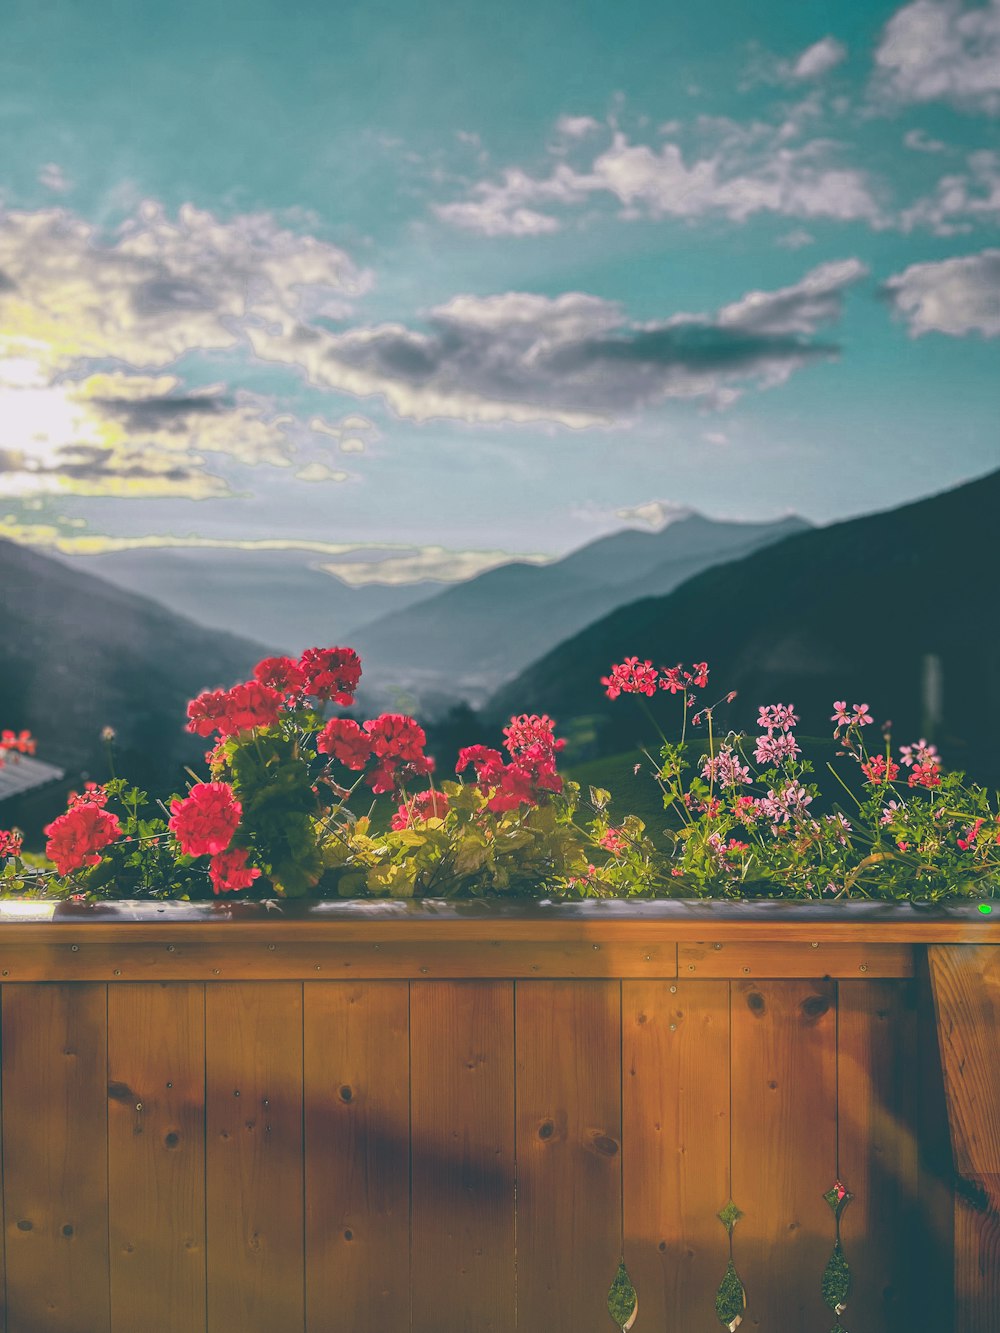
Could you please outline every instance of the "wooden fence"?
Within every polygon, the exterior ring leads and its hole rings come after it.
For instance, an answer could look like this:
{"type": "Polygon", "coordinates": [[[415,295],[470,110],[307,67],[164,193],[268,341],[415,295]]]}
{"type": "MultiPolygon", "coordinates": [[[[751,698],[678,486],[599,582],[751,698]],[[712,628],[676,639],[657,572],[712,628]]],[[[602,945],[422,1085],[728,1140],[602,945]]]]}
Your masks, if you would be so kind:
{"type": "Polygon", "coordinates": [[[208,906],[61,908],[50,922],[1,919],[3,1284],[7,1333],[487,1333],[610,1333],[609,1291],[622,1263],[638,1299],[635,1333],[711,1333],[741,1314],[745,1327],[777,1333],[1000,1332],[1000,918],[812,907],[616,903],[496,907],[392,904],[321,904],[298,911],[208,906]]]}

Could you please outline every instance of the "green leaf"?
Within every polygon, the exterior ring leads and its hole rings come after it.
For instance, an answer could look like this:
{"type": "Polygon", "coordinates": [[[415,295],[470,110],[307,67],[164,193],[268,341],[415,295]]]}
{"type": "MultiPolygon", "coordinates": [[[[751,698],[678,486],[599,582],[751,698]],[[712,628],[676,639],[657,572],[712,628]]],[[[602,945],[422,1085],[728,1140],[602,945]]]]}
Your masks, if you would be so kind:
{"type": "Polygon", "coordinates": [[[607,1303],[609,1312],[616,1326],[625,1333],[633,1327],[638,1313],[638,1298],[633,1285],[623,1262],[619,1266],[608,1295],[607,1303]]]}

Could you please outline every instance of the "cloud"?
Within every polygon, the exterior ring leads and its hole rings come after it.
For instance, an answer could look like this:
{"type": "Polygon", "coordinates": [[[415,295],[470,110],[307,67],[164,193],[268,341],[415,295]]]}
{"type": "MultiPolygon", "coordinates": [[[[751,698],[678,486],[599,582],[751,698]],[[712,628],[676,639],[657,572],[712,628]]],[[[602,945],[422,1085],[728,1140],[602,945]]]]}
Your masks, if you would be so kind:
{"type": "Polygon", "coordinates": [[[285,330],[301,319],[344,312],[346,300],[362,292],[370,281],[339,248],[280,228],[269,214],[245,215],[226,221],[186,204],[172,220],[159,204],[148,200],[110,237],[63,208],[0,214],[0,268],[7,280],[0,292],[0,355],[31,355],[50,371],[63,371],[81,358],[113,358],[135,367],[164,367],[190,351],[228,349],[240,342],[247,322],[285,330]]]}
{"type": "Polygon", "coordinates": [[[727,405],[749,387],[765,388],[784,383],[796,369],[836,354],[836,347],[814,340],[819,328],[839,318],[843,292],[867,271],[856,259],[813,268],[798,284],[772,292],[753,292],[711,315],[684,314],[642,325],[628,321],[619,305],[578,291],[553,298],[515,291],[488,297],[462,295],[431,311],[421,330],[388,323],[341,333],[304,328],[285,338],[250,332],[258,356],[301,367],[313,384],[363,396],[379,394],[399,416],[421,420],[444,417],[474,422],[549,421],[576,428],[605,424],[670,399],[696,399],[715,406],[727,405]]]}
{"type": "Polygon", "coordinates": [[[724,118],[700,118],[696,129],[712,142],[686,157],[676,139],[669,140],[655,149],[615,131],[611,144],[594,158],[588,170],[577,170],[564,161],[557,162],[547,177],[534,177],[517,167],[506,170],[499,180],[474,183],[466,199],[436,206],[434,212],[445,222],[487,236],[526,236],[555,232],[563,226],[562,211],[602,197],[616,201],[625,220],[675,218],[691,221],[714,215],[739,224],[760,213],[802,218],[830,217],[844,221],[861,220],[877,226],[885,222],[872,180],[865,171],[836,163],[837,145],[823,138],[794,145],[807,120],[818,114],[818,104],[809,97],[780,125],[757,123],[746,127],[724,118]]]}
{"type": "Polygon", "coordinates": [[[660,531],[679,519],[691,516],[694,512],[691,508],[671,501],[653,500],[631,507],[614,510],[616,516],[629,524],[638,524],[654,531],[660,531]]]}
{"type": "Polygon", "coordinates": [[[414,550],[407,554],[374,561],[362,561],[323,563],[321,569],[354,587],[373,585],[401,585],[427,580],[446,582],[464,581],[488,570],[511,562],[537,564],[549,563],[553,558],[550,554],[512,554],[503,550],[471,551],[450,550],[439,546],[426,546],[414,550]]]}
{"type": "Polygon", "coordinates": [[[785,249],[796,250],[815,243],[815,237],[809,232],[802,228],[796,228],[777,238],[775,244],[785,249]]]}
{"type": "Polygon", "coordinates": [[[956,0],[916,0],[896,11],[885,27],[875,54],[876,70],[873,92],[884,99],[909,103],[946,102],[962,110],[993,115],[1000,113],[1000,0],[990,0],[985,4],[968,5],[956,0]]]}
{"type": "Polygon", "coordinates": [[[347,480],[348,474],[341,470],[333,470],[323,463],[316,461],[310,463],[295,473],[296,480],[313,483],[330,481],[339,483],[347,480]]]}
{"type": "Polygon", "coordinates": [[[559,117],[556,123],[556,132],[565,137],[573,139],[579,139],[596,130],[600,129],[600,122],[589,116],[572,116],[563,114],[559,117]]]}
{"type": "Polygon", "coordinates": [[[791,76],[798,80],[804,80],[820,78],[845,60],[848,53],[845,45],[833,37],[828,35],[803,51],[791,66],[791,76]]]}
{"type": "Polygon", "coordinates": [[[907,131],[904,135],[903,140],[904,146],[913,151],[931,154],[935,154],[947,151],[947,144],[942,141],[931,138],[924,130],[918,128],[907,131]]]}
{"type": "Polygon", "coordinates": [[[77,380],[64,379],[52,384],[30,379],[15,363],[0,362],[0,444],[7,462],[0,469],[0,496],[55,493],[125,497],[214,498],[230,494],[229,485],[212,470],[204,455],[224,455],[243,466],[289,467],[295,450],[294,433],[308,433],[304,423],[289,415],[276,413],[270,400],[243,389],[231,394],[221,385],[186,393],[175,376],[131,376],[121,372],[100,373],[77,380]]]}
{"type": "Polygon", "coordinates": [[[977,224],[994,225],[1000,221],[1000,153],[988,150],[981,150],[967,156],[967,172],[952,173],[941,178],[934,193],[918,201],[900,214],[899,225],[905,231],[927,226],[937,235],[946,236],[967,233],[977,224]]]}
{"type": "Polygon", "coordinates": [[[844,290],[868,274],[867,266],[856,259],[821,264],[812,270],[797,284],[773,291],[755,291],[718,311],[717,322],[721,328],[745,330],[761,336],[810,335],[821,325],[835,322],[840,316],[844,290]]]}
{"type": "Polygon", "coordinates": [[[890,278],[883,286],[883,292],[899,315],[906,321],[911,338],[931,332],[938,332],[957,337],[978,333],[987,338],[1000,337],[1000,249],[986,249],[977,254],[935,262],[911,265],[901,273],[890,278]]]}
{"type": "Polygon", "coordinates": [[[65,175],[61,167],[55,163],[47,163],[39,170],[37,178],[41,185],[54,193],[61,194],[70,191],[73,187],[73,183],[65,175]]]}
{"type": "MultiPolygon", "coordinates": [[[[167,368],[185,354],[244,346],[247,327],[290,333],[298,321],[341,316],[369,280],[337,247],[281,228],[269,214],[244,215],[226,222],[186,204],[172,220],[157,203],[146,201],[110,237],[63,208],[0,214],[0,446],[5,451],[0,494],[71,493],[89,495],[204,498],[230,494],[228,483],[209,468],[204,455],[221,454],[245,466],[289,466],[298,443],[317,433],[265,396],[242,389],[229,393],[223,384],[187,392],[176,375],[147,373],[167,368]],[[128,369],[87,374],[94,362],[115,363],[128,369]]],[[[351,428],[351,439],[371,426],[363,421],[351,428]]]]}

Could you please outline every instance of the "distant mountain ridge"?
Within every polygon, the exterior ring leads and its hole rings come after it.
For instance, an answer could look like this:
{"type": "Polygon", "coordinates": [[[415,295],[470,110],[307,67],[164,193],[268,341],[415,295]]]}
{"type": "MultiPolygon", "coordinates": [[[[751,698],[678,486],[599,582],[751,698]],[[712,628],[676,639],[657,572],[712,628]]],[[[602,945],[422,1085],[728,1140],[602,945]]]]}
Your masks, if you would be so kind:
{"type": "Polygon", "coordinates": [[[200,627],[151,601],[22,546],[0,539],[0,725],[31,730],[39,740],[38,756],[62,766],[70,773],[83,769],[105,776],[105,748],[99,735],[105,725],[115,728],[122,773],[139,783],[154,783],[202,756],[206,743],[184,731],[187,701],[203,688],[231,684],[245,677],[266,650],[256,643],[200,627]]]}
{"type": "Polygon", "coordinates": [[[659,665],[707,659],[712,671],[706,703],[733,688],[740,693],[722,725],[753,726],[757,704],[791,700],[812,735],[825,734],[833,698],[869,702],[877,719],[891,718],[897,738],[904,741],[932,729],[949,766],[973,769],[983,780],[1000,777],[1000,628],[996,534],[1000,502],[1000,471],[941,494],[891,510],[799,533],[781,543],[703,571],[666,596],[645,598],[619,608],[548,652],[493,696],[483,714],[495,724],[513,712],[548,712],[565,725],[578,716],[598,718],[603,753],[627,749],[648,732],[631,699],[608,700],[599,681],[611,664],[633,654],[659,665]]]}
{"type": "Polygon", "coordinates": [[[690,513],[657,532],[627,530],[609,534],[545,566],[512,562],[486,572],[359,629],[353,640],[365,663],[369,684],[396,681],[403,686],[435,685],[443,694],[452,682],[452,694],[480,699],[560,641],[636,596],[666,593],[708,566],[730,560],[809,528],[806,521],[795,516],[768,523],[726,522],[690,513]]]}
{"type": "Polygon", "coordinates": [[[204,626],[267,643],[278,651],[297,655],[306,647],[348,643],[359,626],[395,612],[440,591],[441,583],[426,581],[411,584],[350,586],[318,567],[324,558],[310,551],[180,548],[141,549],[56,557],[72,568],[97,576],[131,592],[151,598],[175,612],[204,626]]]}

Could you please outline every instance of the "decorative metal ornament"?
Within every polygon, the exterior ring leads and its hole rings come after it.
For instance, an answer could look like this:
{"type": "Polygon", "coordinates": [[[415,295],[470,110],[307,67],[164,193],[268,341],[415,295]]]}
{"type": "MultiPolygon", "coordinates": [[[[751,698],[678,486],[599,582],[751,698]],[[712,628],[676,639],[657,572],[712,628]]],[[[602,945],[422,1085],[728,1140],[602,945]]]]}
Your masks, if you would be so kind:
{"type": "MultiPolygon", "coordinates": [[[[839,1179],[823,1196],[833,1212],[835,1224],[835,1238],[834,1247],[822,1276],[822,1295],[825,1303],[839,1317],[846,1310],[851,1281],[850,1268],[841,1244],[840,1223],[843,1210],[853,1197],[839,1179]]],[[[839,1323],[830,1333],[847,1333],[839,1323]]]]}
{"type": "Polygon", "coordinates": [[[624,1262],[622,1261],[610,1288],[607,1303],[609,1312],[616,1326],[624,1333],[629,1333],[635,1323],[638,1312],[638,1297],[627,1271],[624,1262]]]}
{"type": "Polygon", "coordinates": [[[731,1199],[717,1215],[725,1228],[729,1239],[729,1261],[716,1295],[716,1311],[719,1321],[730,1333],[734,1333],[742,1321],[747,1302],[745,1289],[734,1264],[733,1253],[733,1230],[743,1214],[731,1199]]]}

